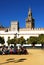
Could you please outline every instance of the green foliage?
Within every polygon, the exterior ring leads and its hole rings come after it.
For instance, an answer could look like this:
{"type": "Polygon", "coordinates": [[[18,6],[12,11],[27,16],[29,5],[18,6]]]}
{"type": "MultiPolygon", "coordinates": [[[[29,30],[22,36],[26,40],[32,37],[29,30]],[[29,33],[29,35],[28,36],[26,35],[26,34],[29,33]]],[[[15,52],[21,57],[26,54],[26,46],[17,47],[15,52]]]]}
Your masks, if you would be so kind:
{"type": "Polygon", "coordinates": [[[10,43],[11,45],[11,40],[9,38],[7,42],[9,46],[10,43]]]}
{"type": "Polygon", "coordinates": [[[27,40],[28,45],[29,43],[32,44],[36,44],[37,42],[37,37],[34,37],[32,36],[28,39],[27,40]]]}
{"type": "MultiPolygon", "coordinates": [[[[8,46],[10,44],[12,44],[16,45],[17,43],[21,44],[21,45],[26,43],[27,42],[27,44],[33,44],[33,46],[38,43],[44,44],[44,34],[41,34],[37,37],[31,36],[31,37],[27,39],[27,41],[22,37],[18,38],[15,37],[12,39],[9,38],[7,42],[8,42],[8,46]]],[[[3,45],[4,42],[4,38],[2,43],[3,45]]],[[[1,37],[0,40],[2,39],[1,37]]],[[[1,40],[0,42],[1,44],[1,40]]]]}
{"type": "Polygon", "coordinates": [[[21,45],[26,43],[25,39],[22,37],[21,36],[18,40],[18,43],[21,44],[21,45]]]}
{"type": "Polygon", "coordinates": [[[12,44],[16,45],[18,42],[18,38],[14,37],[13,39],[8,39],[7,44],[8,42],[8,45],[12,44]]]}
{"type": "Polygon", "coordinates": [[[15,44],[19,43],[19,42],[18,38],[14,37],[14,40],[15,44]]]}
{"type": "Polygon", "coordinates": [[[0,43],[2,44],[6,43],[5,42],[3,37],[0,37],[0,43]]]}
{"type": "Polygon", "coordinates": [[[8,45],[16,43],[14,41],[14,39],[8,39],[7,44],[8,42],[8,45]]]}
{"type": "Polygon", "coordinates": [[[44,44],[44,34],[40,34],[38,38],[38,43],[44,44]]]}

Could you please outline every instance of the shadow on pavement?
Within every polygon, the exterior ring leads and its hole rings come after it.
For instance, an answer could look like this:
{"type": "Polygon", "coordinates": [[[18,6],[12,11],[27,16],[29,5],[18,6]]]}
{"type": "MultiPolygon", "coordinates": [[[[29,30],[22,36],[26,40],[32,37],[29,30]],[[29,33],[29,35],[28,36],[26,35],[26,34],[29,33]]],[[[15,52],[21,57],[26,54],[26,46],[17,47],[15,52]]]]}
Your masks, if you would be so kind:
{"type": "Polygon", "coordinates": [[[15,63],[24,62],[24,60],[27,60],[24,58],[22,58],[15,60],[15,58],[10,58],[5,61],[7,62],[0,63],[0,65],[1,65],[13,62],[15,63]]]}

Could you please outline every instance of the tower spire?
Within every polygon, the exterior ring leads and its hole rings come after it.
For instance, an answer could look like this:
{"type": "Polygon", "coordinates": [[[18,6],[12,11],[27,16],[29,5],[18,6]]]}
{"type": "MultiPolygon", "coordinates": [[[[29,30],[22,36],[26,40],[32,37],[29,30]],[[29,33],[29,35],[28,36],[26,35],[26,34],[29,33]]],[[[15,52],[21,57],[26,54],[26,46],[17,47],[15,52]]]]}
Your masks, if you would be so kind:
{"type": "Polygon", "coordinates": [[[32,15],[32,11],[30,7],[28,13],[28,17],[30,15],[32,15]]]}
{"type": "Polygon", "coordinates": [[[28,15],[28,16],[26,20],[26,28],[31,28],[29,29],[34,28],[34,20],[32,16],[32,12],[31,8],[29,8],[28,15]]]}

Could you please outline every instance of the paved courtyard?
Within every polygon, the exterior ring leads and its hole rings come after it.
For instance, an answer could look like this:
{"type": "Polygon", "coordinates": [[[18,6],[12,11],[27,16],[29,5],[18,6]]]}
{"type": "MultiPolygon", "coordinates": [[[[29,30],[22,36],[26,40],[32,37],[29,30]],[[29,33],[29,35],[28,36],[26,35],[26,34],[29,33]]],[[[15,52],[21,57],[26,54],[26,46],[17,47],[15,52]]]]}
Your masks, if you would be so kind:
{"type": "Polygon", "coordinates": [[[29,54],[27,55],[0,55],[0,65],[44,65],[44,49],[28,49],[29,54]]]}

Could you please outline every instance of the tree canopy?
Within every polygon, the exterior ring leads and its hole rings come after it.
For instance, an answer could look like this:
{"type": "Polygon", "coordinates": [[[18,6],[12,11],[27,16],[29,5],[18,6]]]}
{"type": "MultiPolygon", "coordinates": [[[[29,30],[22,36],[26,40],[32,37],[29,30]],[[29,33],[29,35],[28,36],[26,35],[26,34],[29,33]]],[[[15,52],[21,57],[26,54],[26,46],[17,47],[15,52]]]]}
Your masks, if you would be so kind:
{"type": "Polygon", "coordinates": [[[42,44],[44,44],[44,34],[40,34],[38,38],[38,42],[42,44]]]}
{"type": "Polygon", "coordinates": [[[38,43],[37,42],[37,37],[31,36],[28,40],[27,38],[27,43],[34,44],[38,43]]]}
{"type": "Polygon", "coordinates": [[[5,42],[3,37],[0,37],[0,43],[2,44],[6,43],[5,42]]]}
{"type": "Polygon", "coordinates": [[[26,43],[26,39],[25,41],[24,37],[21,36],[18,40],[18,43],[21,44],[21,45],[26,43]]]}

